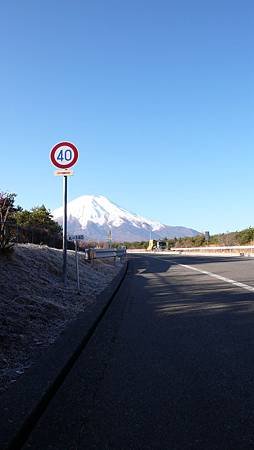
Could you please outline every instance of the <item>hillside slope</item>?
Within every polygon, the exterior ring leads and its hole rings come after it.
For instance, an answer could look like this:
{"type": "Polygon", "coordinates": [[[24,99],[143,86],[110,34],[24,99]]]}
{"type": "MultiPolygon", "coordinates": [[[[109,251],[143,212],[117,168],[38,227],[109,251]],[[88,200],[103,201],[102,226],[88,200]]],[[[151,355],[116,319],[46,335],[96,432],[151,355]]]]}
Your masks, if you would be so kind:
{"type": "Polygon", "coordinates": [[[59,335],[68,322],[72,320],[90,304],[95,301],[97,295],[105,288],[120,269],[120,265],[115,266],[108,263],[97,261],[94,267],[86,262],[83,256],[80,257],[80,275],[81,295],[77,295],[76,283],[75,260],[73,251],[68,253],[68,284],[66,289],[63,288],[62,277],[62,252],[45,246],[31,245],[18,245],[10,256],[0,256],[0,394],[12,382],[16,380],[40,355],[59,335]]]}

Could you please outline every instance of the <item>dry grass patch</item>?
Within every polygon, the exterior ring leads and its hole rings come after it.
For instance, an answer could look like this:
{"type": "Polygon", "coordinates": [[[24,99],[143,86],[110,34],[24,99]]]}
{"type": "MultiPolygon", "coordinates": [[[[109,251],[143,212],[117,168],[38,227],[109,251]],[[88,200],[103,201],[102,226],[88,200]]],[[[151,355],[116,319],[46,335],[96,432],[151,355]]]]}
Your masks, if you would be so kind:
{"type": "Polygon", "coordinates": [[[68,287],[64,289],[62,281],[62,252],[55,249],[28,244],[29,245],[18,245],[10,255],[0,255],[0,393],[4,391],[10,383],[15,382],[18,376],[22,374],[41,354],[44,349],[54,342],[68,322],[76,318],[90,303],[95,301],[96,297],[110,282],[121,268],[121,263],[114,264],[109,261],[96,261],[93,267],[85,260],[84,255],[80,255],[80,279],[81,295],[77,295],[75,264],[75,256],[73,252],[68,252],[68,287]]]}

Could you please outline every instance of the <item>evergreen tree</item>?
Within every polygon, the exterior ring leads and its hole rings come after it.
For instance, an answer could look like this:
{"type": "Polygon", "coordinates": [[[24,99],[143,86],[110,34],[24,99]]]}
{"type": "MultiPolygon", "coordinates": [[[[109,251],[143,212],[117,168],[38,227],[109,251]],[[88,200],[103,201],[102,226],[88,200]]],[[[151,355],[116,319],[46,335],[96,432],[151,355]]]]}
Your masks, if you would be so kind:
{"type": "Polygon", "coordinates": [[[56,222],[53,219],[51,212],[43,205],[39,206],[33,207],[30,211],[26,210],[21,210],[16,213],[16,220],[18,225],[24,227],[32,228],[43,231],[49,233],[56,234],[60,234],[62,230],[61,226],[56,222]]]}

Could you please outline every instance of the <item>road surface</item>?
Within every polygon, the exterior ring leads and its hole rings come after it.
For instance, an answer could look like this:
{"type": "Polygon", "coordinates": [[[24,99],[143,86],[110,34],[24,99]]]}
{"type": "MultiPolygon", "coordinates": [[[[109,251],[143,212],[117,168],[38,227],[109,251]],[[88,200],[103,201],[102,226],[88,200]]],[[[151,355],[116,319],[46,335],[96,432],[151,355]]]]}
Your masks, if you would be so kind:
{"type": "Polygon", "coordinates": [[[217,449],[230,450],[250,449],[254,447],[254,259],[221,257],[147,256],[140,255],[132,258],[128,275],[107,313],[76,364],[41,418],[24,447],[25,449],[56,450],[92,449],[105,450],[139,450],[144,449],[177,450],[192,449],[213,450],[217,449]]]}

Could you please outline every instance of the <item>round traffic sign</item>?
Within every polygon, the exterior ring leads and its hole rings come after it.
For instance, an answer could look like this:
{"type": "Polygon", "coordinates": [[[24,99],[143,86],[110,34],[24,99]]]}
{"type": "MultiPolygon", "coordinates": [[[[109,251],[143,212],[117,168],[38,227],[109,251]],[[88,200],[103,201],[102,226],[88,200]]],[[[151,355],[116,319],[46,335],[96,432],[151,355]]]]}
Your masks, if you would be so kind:
{"type": "Polygon", "coordinates": [[[78,150],[76,146],[72,143],[63,141],[65,142],[63,142],[57,143],[52,149],[50,153],[50,159],[53,165],[59,168],[63,169],[67,169],[71,167],[77,162],[78,158],[78,150]]]}

